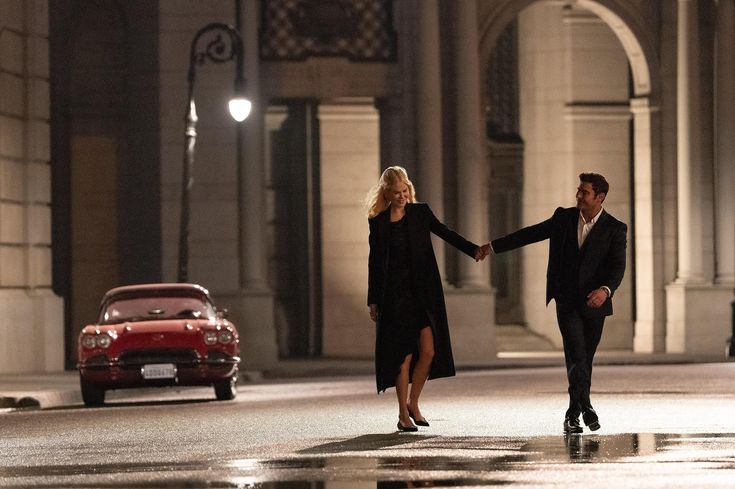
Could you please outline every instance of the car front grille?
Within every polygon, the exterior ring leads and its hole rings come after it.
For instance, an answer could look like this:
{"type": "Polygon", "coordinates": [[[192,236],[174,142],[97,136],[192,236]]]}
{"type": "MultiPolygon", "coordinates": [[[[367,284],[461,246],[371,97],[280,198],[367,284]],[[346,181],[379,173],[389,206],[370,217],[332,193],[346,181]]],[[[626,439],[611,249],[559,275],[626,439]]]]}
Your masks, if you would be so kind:
{"type": "Polygon", "coordinates": [[[233,356],[221,351],[215,350],[210,350],[207,355],[205,359],[205,364],[212,366],[226,366],[235,365],[240,362],[240,358],[233,356]]]}
{"type": "Polygon", "coordinates": [[[125,352],[120,355],[119,361],[119,365],[124,368],[136,368],[146,364],[163,363],[172,363],[180,366],[191,365],[197,365],[199,362],[199,355],[195,350],[181,349],[154,349],[150,350],[134,350],[125,352]]]}

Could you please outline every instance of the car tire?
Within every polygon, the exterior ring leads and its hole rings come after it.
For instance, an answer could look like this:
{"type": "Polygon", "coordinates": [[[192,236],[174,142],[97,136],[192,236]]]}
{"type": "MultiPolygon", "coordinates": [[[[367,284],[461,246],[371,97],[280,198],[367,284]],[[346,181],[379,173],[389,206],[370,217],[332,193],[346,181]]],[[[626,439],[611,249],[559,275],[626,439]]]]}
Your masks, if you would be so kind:
{"type": "Polygon", "coordinates": [[[232,400],[236,398],[237,392],[237,375],[233,375],[232,377],[218,381],[214,382],[214,389],[217,400],[232,400]]]}
{"type": "Polygon", "coordinates": [[[83,401],[86,406],[101,406],[104,404],[105,396],[105,390],[90,383],[81,378],[80,379],[80,384],[82,397],[83,401]]]}

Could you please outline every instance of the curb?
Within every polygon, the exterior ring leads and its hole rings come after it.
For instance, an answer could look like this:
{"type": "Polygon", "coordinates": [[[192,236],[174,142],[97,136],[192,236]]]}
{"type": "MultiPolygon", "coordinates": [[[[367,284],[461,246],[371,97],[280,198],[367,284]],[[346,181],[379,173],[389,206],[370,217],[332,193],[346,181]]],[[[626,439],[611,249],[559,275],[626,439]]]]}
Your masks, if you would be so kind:
{"type": "MultiPolygon", "coordinates": [[[[55,389],[43,389],[28,391],[6,392],[0,396],[0,413],[33,410],[40,410],[78,405],[83,408],[83,402],[80,390],[76,388],[55,389]]],[[[151,388],[142,387],[138,388],[110,390],[114,393],[113,398],[119,400],[149,392],[151,388]]],[[[240,378],[245,382],[262,382],[264,378],[263,372],[257,371],[241,371],[240,378]]]]}
{"type": "Polygon", "coordinates": [[[80,391],[76,390],[47,390],[42,391],[11,393],[0,397],[0,410],[7,412],[21,410],[45,409],[82,403],[80,391]]]}

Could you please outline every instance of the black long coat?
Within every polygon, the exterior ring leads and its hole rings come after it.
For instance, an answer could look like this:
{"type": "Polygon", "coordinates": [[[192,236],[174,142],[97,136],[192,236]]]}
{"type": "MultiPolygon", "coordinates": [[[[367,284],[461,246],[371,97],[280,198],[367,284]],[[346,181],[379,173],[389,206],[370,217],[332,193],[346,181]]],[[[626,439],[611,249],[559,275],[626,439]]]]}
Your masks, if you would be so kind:
{"type": "Polygon", "coordinates": [[[497,254],[547,239],[550,241],[547,275],[546,300],[547,304],[553,299],[569,298],[575,302],[586,316],[607,316],[613,314],[612,297],[622,281],[626,266],[627,225],[603,210],[597,222],[593,227],[580,249],[577,240],[577,231],[579,212],[577,208],[565,208],[558,207],[550,219],[491,241],[494,250],[497,254]],[[592,291],[606,285],[613,295],[598,308],[591,308],[585,305],[587,295],[592,291]]]}
{"type": "MultiPolygon", "coordinates": [[[[455,372],[441,278],[431,241],[430,234],[435,234],[459,250],[474,258],[477,246],[446,226],[437,219],[427,204],[422,203],[406,204],[406,217],[408,229],[412,279],[417,297],[428,316],[433,333],[435,354],[428,379],[453,376],[455,372]]],[[[390,208],[369,219],[370,237],[368,304],[376,304],[378,308],[375,359],[377,388],[379,392],[395,385],[395,378],[385,356],[385,345],[390,339],[380,315],[381,305],[385,303],[386,282],[391,277],[388,269],[390,241],[390,208]]]]}

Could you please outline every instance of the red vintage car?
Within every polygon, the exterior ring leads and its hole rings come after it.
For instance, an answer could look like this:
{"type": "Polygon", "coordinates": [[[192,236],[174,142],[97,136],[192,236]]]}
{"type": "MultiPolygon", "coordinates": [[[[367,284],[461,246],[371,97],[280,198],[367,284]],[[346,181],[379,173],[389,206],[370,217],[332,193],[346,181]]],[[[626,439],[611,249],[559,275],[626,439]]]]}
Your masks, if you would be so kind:
{"type": "Polygon", "coordinates": [[[225,318],[225,311],[218,311],[214,306],[207,290],[199,285],[182,283],[164,283],[118,287],[107,292],[102,300],[97,323],[83,327],[78,339],[78,366],[82,397],[86,406],[98,406],[104,404],[106,389],[179,385],[188,386],[213,385],[217,400],[229,400],[235,398],[238,367],[240,361],[239,336],[235,326],[225,318]]]}

